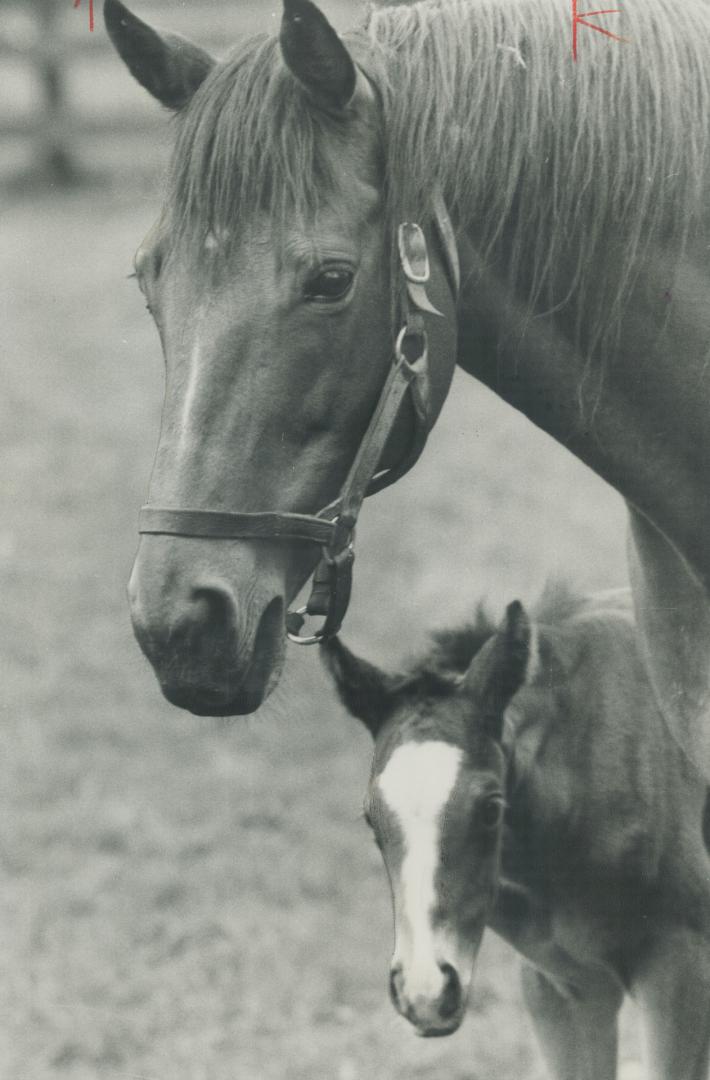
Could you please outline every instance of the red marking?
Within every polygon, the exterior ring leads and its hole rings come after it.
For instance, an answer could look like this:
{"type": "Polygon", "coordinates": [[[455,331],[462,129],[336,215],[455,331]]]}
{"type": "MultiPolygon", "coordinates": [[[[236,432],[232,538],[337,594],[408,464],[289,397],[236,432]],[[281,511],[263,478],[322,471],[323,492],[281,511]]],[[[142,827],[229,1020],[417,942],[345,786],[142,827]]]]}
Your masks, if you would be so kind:
{"type": "MultiPolygon", "coordinates": [[[[94,15],[94,0],[89,0],[89,28],[90,32],[94,31],[95,24],[94,15]]],[[[81,0],[75,0],[73,5],[74,9],[78,9],[81,5],[81,0]]]]}
{"type": "Polygon", "coordinates": [[[621,14],[621,9],[604,9],[582,12],[578,12],[578,0],[572,0],[572,51],[574,62],[578,58],[578,26],[582,25],[613,40],[623,43],[629,43],[630,39],[615,34],[603,27],[585,20],[595,16],[610,14],[621,14]]]}

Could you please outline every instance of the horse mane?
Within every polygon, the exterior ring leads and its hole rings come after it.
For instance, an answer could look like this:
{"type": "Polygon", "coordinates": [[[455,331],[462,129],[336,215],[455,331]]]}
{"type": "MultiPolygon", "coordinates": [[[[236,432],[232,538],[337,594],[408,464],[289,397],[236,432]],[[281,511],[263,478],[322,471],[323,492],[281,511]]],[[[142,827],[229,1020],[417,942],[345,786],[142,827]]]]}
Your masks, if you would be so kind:
{"type": "Polygon", "coordinates": [[[443,629],[432,632],[428,645],[422,653],[412,658],[394,684],[394,692],[422,698],[447,696],[455,690],[474,657],[483,646],[496,632],[496,625],[483,605],[479,604],[472,620],[456,628],[443,629]]]}
{"type": "Polygon", "coordinates": [[[442,673],[458,675],[466,671],[475,656],[486,642],[495,634],[497,627],[484,605],[479,602],[473,619],[457,628],[440,629],[432,632],[429,647],[424,658],[419,661],[418,667],[442,673]]]}
{"type": "Polygon", "coordinates": [[[622,0],[621,13],[600,21],[632,43],[618,43],[580,26],[578,62],[571,55],[572,16],[569,0],[428,0],[419,4],[372,9],[366,29],[376,55],[385,56],[385,80],[375,75],[384,100],[386,168],[391,202],[390,217],[427,214],[433,188],[440,187],[460,229],[466,229],[484,260],[492,260],[526,303],[538,312],[569,306],[571,327],[589,354],[622,314],[637,268],[657,243],[671,238],[678,253],[695,219],[707,215],[708,138],[707,120],[710,110],[710,4],[703,0],[622,0]],[[606,283],[600,270],[612,244],[618,269],[606,283]]]}
{"type": "Polygon", "coordinates": [[[317,214],[323,195],[333,190],[332,155],[327,153],[328,144],[345,123],[316,109],[282,62],[278,37],[261,34],[247,40],[216,65],[177,119],[178,131],[168,175],[164,217],[174,245],[184,245],[197,258],[210,231],[219,237],[226,258],[244,236],[243,231],[259,208],[274,220],[276,227],[295,217],[307,222],[317,214]]]}
{"type": "MultiPolygon", "coordinates": [[[[479,603],[471,620],[456,628],[449,628],[433,631],[423,652],[412,659],[394,683],[394,691],[419,698],[444,697],[454,692],[464,674],[479,651],[499,628],[484,604],[479,603]]],[[[553,578],[547,581],[539,598],[531,609],[532,623],[560,629],[567,623],[588,610],[590,597],[578,591],[564,578],[553,578]]]]}
{"type": "MultiPolygon", "coordinates": [[[[589,355],[619,320],[639,266],[658,243],[670,243],[679,258],[686,235],[708,211],[703,202],[710,162],[706,124],[710,109],[710,4],[703,0],[623,0],[620,15],[610,16],[612,30],[633,39],[622,45],[581,26],[578,63],[571,57],[571,10],[565,0],[424,0],[414,5],[371,7],[363,28],[349,37],[354,53],[377,88],[383,108],[382,146],[387,222],[393,240],[397,221],[430,218],[432,190],[440,186],[459,229],[466,231],[484,260],[499,271],[533,313],[563,309],[577,338],[589,355]],[[607,257],[612,253],[614,273],[602,273],[607,257]]],[[[334,137],[345,136],[346,122],[319,112],[284,66],[276,36],[260,36],[240,46],[212,71],[178,121],[179,132],[168,182],[166,208],[174,240],[204,238],[211,229],[238,244],[240,227],[260,208],[274,218],[311,220],[334,186],[331,163],[334,137]]]]}

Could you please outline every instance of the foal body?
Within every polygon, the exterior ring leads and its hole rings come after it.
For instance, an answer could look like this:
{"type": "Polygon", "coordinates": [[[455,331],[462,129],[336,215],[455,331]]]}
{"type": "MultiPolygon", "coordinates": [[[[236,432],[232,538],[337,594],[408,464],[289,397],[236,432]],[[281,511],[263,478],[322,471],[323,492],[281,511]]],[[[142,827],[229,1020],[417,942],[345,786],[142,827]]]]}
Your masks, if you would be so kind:
{"type": "Polygon", "coordinates": [[[646,1014],[649,1074],[664,1080],[706,1080],[710,1031],[710,863],[703,829],[707,792],[704,782],[674,742],[657,708],[637,652],[633,623],[626,612],[590,608],[560,626],[539,627],[540,670],[516,695],[509,708],[503,743],[507,753],[507,812],[502,851],[501,889],[488,923],[524,956],[523,991],[554,1077],[615,1078],[617,1013],[625,990],[638,1000],[646,1014]]]}
{"type": "Polygon", "coordinates": [[[391,989],[395,1005],[424,1034],[446,1034],[458,1028],[483,927],[489,925],[523,955],[523,992],[554,1080],[614,1080],[617,1073],[617,1016],[625,991],[638,1001],[644,1016],[649,1076],[656,1080],[707,1080],[710,1033],[710,862],[707,845],[707,788],[668,733],[645,675],[626,597],[617,594],[589,601],[558,597],[541,605],[533,630],[521,605],[510,605],[504,626],[487,634],[482,626],[441,638],[433,662],[397,679],[382,675],[335,644],[328,657],[345,704],[368,723],[375,737],[375,758],[366,809],[383,852],[393,891],[396,937],[391,989]],[[413,919],[410,901],[415,891],[428,896],[425,918],[413,919]],[[449,759],[449,772],[438,798],[434,789],[446,770],[433,767],[437,752],[449,759]],[[420,857],[427,831],[435,837],[426,859],[420,857]]]}

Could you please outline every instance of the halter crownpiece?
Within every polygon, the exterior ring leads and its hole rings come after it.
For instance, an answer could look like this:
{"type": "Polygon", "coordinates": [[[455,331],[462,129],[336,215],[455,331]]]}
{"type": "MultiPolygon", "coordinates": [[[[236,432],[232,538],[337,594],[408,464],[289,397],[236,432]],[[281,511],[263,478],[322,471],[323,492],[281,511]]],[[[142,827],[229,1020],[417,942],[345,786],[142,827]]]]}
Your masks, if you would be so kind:
{"type": "MultiPolygon", "coordinates": [[[[375,410],[337,499],[314,515],[283,512],[240,513],[194,509],[172,509],[144,506],[140,512],[139,533],[209,539],[292,540],[319,544],[323,553],[314,574],[311,594],[305,607],[287,613],[286,624],[289,639],[298,644],[315,644],[338,633],[347,610],[351,593],[355,526],[364,498],[392,484],[413,466],[425,446],[431,425],[430,418],[428,347],[425,316],[444,317],[430,302],[425,288],[431,276],[426,237],[418,224],[404,222],[399,226],[397,235],[400,266],[405,279],[403,323],[396,340],[393,361],[375,410]],[[414,438],[404,458],[393,468],[379,469],[380,460],[404,398],[409,393],[415,419],[414,438]],[[323,624],[315,634],[303,638],[299,635],[307,615],[324,616],[323,624]]],[[[458,254],[453,228],[441,195],[437,191],[432,200],[434,217],[445,255],[452,294],[456,299],[460,285],[458,254]]]]}

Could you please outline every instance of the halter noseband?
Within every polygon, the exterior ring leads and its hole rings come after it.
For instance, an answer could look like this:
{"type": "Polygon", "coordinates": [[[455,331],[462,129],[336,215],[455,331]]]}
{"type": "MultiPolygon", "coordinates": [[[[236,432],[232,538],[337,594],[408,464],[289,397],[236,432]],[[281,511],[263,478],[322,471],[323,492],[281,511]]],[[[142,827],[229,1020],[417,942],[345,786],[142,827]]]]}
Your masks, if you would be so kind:
{"type": "MultiPolygon", "coordinates": [[[[301,645],[314,644],[337,634],[346,613],[351,593],[355,526],[364,498],[392,484],[412,467],[424,448],[430,429],[428,346],[425,317],[443,315],[429,301],[425,287],[431,275],[425,233],[418,224],[402,223],[398,230],[399,259],[406,286],[403,307],[403,324],[396,339],[393,363],[372,417],[338,498],[314,515],[283,512],[240,513],[192,509],[168,509],[144,506],[140,512],[139,532],[192,538],[307,541],[320,545],[323,553],[313,576],[312,592],[306,606],[287,614],[286,622],[289,639],[301,645]],[[413,406],[415,428],[411,446],[402,460],[390,469],[378,470],[380,459],[407,391],[413,406]],[[299,637],[306,615],[324,616],[323,626],[312,636],[299,637]]],[[[432,200],[435,221],[447,260],[451,291],[457,298],[460,282],[458,255],[453,227],[441,195],[437,191],[432,200]]]]}

